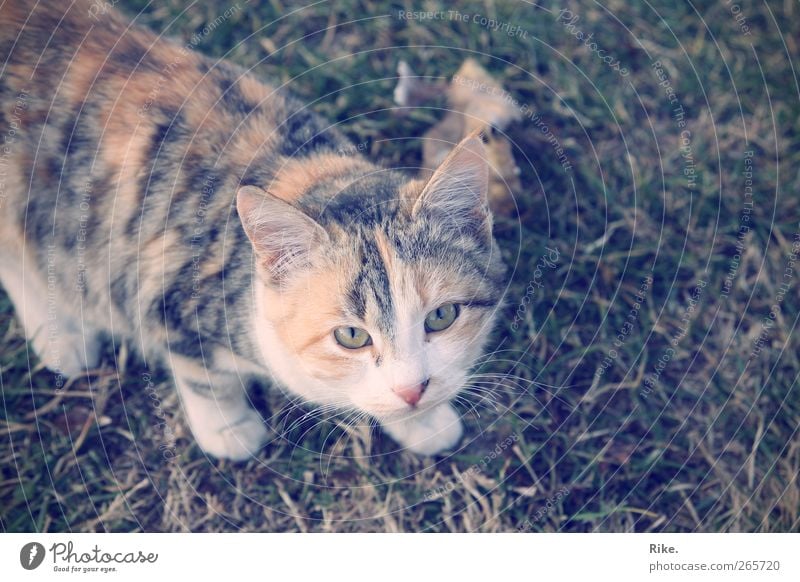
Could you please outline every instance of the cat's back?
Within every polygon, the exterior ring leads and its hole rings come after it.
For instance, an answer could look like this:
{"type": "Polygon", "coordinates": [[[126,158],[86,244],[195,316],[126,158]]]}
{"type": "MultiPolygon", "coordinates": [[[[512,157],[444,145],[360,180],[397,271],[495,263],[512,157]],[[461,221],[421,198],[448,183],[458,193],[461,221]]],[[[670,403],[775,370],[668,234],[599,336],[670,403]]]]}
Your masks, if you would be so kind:
{"type": "MultiPolygon", "coordinates": [[[[50,210],[57,201],[60,215],[58,227],[67,225],[73,235],[82,197],[91,192],[95,222],[113,210],[129,236],[139,232],[135,217],[143,215],[148,198],[153,203],[174,193],[200,192],[214,166],[217,182],[223,174],[232,180],[240,177],[257,154],[274,150],[281,116],[285,116],[287,99],[278,92],[225,61],[216,61],[131,23],[107,3],[44,1],[36,3],[14,0],[0,4],[0,119],[10,129],[4,156],[6,175],[4,193],[5,217],[20,224],[28,222],[27,236],[53,222],[52,216],[38,212],[40,205],[50,210]]],[[[163,214],[165,206],[155,209],[163,214]]]]}
{"type": "Polygon", "coordinates": [[[91,180],[96,197],[113,190],[118,212],[133,214],[141,210],[143,190],[159,191],[160,181],[167,177],[173,193],[201,189],[213,165],[216,174],[252,183],[269,180],[280,156],[306,155],[317,149],[346,150],[350,144],[340,134],[281,89],[268,84],[227,61],[209,58],[193,50],[191,43],[184,45],[134,24],[106,2],[42,0],[34,3],[10,0],[0,6],[0,116],[15,123],[15,141],[8,157],[14,157],[13,169],[30,181],[30,190],[41,198],[55,185],[69,199],[91,180]]]}
{"type": "MultiPolygon", "coordinates": [[[[216,225],[227,222],[231,193],[255,152],[269,147],[279,108],[269,106],[272,89],[230,64],[215,61],[133,24],[107,4],[45,0],[34,3],[16,0],[0,4],[0,120],[6,128],[0,161],[0,264],[9,274],[36,265],[66,289],[80,289],[80,295],[68,294],[63,300],[103,308],[110,305],[127,312],[136,294],[155,304],[158,288],[152,281],[168,281],[199,253],[207,263],[221,264],[216,225]],[[258,105],[258,114],[246,119],[258,105]],[[204,220],[197,219],[201,205],[204,220]]],[[[285,101],[275,96],[272,103],[285,101]]]]}
{"type": "Polygon", "coordinates": [[[4,91],[3,98],[6,103],[8,89],[27,92],[33,100],[51,101],[54,95],[66,98],[66,102],[50,105],[62,107],[74,106],[74,101],[87,96],[102,69],[106,81],[119,76],[130,76],[131,66],[146,67],[153,63],[155,54],[145,59],[148,47],[157,46],[155,36],[143,28],[131,26],[120,14],[112,10],[96,13],[97,5],[85,0],[62,2],[55,0],[40,0],[34,3],[21,0],[12,0],[0,4],[0,63],[0,84],[4,91]]]}
{"type": "MultiPolygon", "coordinates": [[[[242,70],[226,62],[209,59],[194,51],[192,45],[183,45],[131,22],[109,4],[79,0],[68,2],[41,0],[36,3],[12,0],[0,4],[0,86],[2,90],[3,112],[7,114],[16,93],[25,92],[33,109],[49,118],[90,108],[91,117],[104,124],[105,133],[112,133],[116,130],[148,129],[163,122],[167,114],[175,114],[179,109],[185,125],[197,128],[224,127],[226,123],[241,122],[243,114],[273,100],[277,106],[283,101],[273,88],[244,74],[242,70]],[[39,111],[35,105],[44,105],[45,111],[39,111]]],[[[30,114],[32,124],[45,121],[30,114]]],[[[261,125],[271,120],[260,118],[261,125]]]]}
{"type": "Polygon", "coordinates": [[[249,245],[237,221],[230,221],[235,193],[240,183],[267,185],[287,160],[327,152],[351,151],[343,135],[285,92],[259,80],[236,65],[201,55],[189,45],[166,39],[132,23],[108,3],[11,0],[0,5],[0,113],[9,128],[0,164],[0,267],[10,273],[35,264],[67,289],[78,288],[81,293],[65,296],[64,301],[105,311],[117,310],[130,320],[139,317],[136,305],[146,305],[147,320],[179,327],[182,317],[168,317],[168,308],[192,314],[195,304],[212,305],[218,294],[216,281],[245,281],[249,245]],[[201,273],[200,285],[208,297],[192,291],[192,273],[201,273]]]}

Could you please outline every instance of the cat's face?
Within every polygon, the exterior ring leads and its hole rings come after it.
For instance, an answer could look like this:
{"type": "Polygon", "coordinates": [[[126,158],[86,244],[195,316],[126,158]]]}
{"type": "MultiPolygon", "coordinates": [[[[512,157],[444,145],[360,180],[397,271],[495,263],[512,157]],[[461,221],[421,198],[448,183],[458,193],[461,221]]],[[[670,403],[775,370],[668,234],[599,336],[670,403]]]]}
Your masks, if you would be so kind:
{"type": "Polygon", "coordinates": [[[384,172],[356,178],[316,208],[312,196],[306,202],[306,213],[254,188],[243,187],[238,202],[246,232],[253,243],[262,273],[256,296],[256,327],[267,363],[289,390],[313,402],[364,412],[381,420],[397,418],[444,403],[456,395],[487,342],[504,284],[504,268],[491,235],[491,222],[486,205],[487,169],[478,137],[462,143],[426,184],[400,183],[397,174],[384,172]]]}

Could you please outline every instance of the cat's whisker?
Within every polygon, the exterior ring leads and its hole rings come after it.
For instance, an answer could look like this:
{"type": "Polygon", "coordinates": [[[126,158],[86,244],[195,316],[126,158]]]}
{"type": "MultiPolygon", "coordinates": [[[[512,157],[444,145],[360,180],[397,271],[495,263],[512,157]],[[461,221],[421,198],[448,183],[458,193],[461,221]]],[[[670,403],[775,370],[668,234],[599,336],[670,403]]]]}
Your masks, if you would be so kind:
{"type": "Polygon", "coordinates": [[[525,384],[553,390],[565,390],[579,387],[576,385],[554,385],[535,380],[528,379],[521,377],[503,377],[506,379],[512,379],[515,381],[525,384]]]}
{"type": "Polygon", "coordinates": [[[337,423],[336,419],[353,411],[352,407],[333,407],[329,410],[320,412],[320,413],[313,416],[310,420],[316,421],[298,437],[298,440],[302,440],[308,433],[325,422],[337,423]]]}
{"type": "MultiPolygon", "coordinates": [[[[308,412],[298,419],[294,420],[291,425],[282,427],[280,435],[285,436],[292,432],[295,428],[298,428],[307,422],[314,420],[338,409],[332,405],[327,406],[314,409],[308,412]]],[[[286,421],[288,421],[287,417],[286,421]]]]}
{"type": "Polygon", "coordinates": [[[477,396],[483,401],[491,401],[494,405],[498,404],[497,394],[492,390],[481,387],[470,385],[464,387],[462,391],[463,394],[469,394],[477,396]]]}
{"type": "Polygon", "coordinates": [[[468,407],[476,419],[480,419],[480,414],[474,404],[469,400],[460,395],[456,395],[452,401],[455,403],[465,405],[463,406],[468,407]]]}
{"type": "MultiPolygon", "coordinates": [[[[524,380],[537,382],[551,388],[570,388],[577,387],[577,385],[556,386],[543,383],[536,380],[531,380],[522,376],[514,370],[520,369],[525,371],[531,376],[537,375],[533,369],[527,364],[518,359],[504,358],[498,358],[494,357],[498,352],[496,349],[494,352],[490,352],[479,358],[474,364],[474,368],[479,368],[489,366],[489,365],[508,368],[504,371],[491,372],[481,372],[477,371],[472,374],[492,374],[500,376],[505,376],[516,377],[524,380]]],[[[517,352],[516,350],[503,350],[509,352],[513,351],[517,352]]],[[[520,356],[523,353],[519,352],[520,356]]]]}
{"type": "Polygon", "coordinates": [[[282,417],[284,427],[285,429],[285,424],[289,419],[289,415],[296,410],[303,408],[307,405],[299,396],[294,398],[289,399],[287,403],[274,413],[266,420],[270,423],[277,423],[282,417]]]}
{"type": "MultiPolygon", "coordinates": [[[[300,443],[303,442],[307,434],[326,421],[330,422],[334,422],[337,417],[353,414],[354,410],[351,408],[346,408],[342,409],[340,408],[333,414],[328,415],[324,418],[315,417],[316,422],[315,422],[299,435],[292,443],[293,447],[290,455],[290,459],[293,459],[294,451],[301,446],[300,443]]],[[[324,441],[323,444],[320,448],[320,455],[324,449],[324,441]]]]}
{"type": "Polygon", "coordinates": [[[547,393],[560,401],[566,405],[572,406],[552,390],[560,390],[561,386],[553,388],[549,385],[532,380],[520,377],[502,375],[496,376],[488,374],[474,376],[470,379],[472,382],[479,381],[475,379],[483,379],[486,381],[494,382],[497,387],[508,387],[510,384],[527,393],[531,394],[529,388],[533,387],[547,393]]]}
{"type": "Polygon", "coordinates": [[[543,383],[536,380],[528,378],[519,374],[513,373],[509,371],[504,372],[494,371],[487,372],[476,372],[470,375],[484,377],[505,378],[509,378],[518,379],[527,382],[532,382],[543,383]]]}
{"type": "Polygon", "coordinates": [[[478,381],[474,381],[465,385],[462,390],[470,388],[475,392],[484,392],[491,395],[496,398],[500,394],[508,394],[518,398],[523,391],[519,387],[503,386],[495,384],[478,381]]]}
{"type": "MultiPolygon", "coordinates": [[[[358,410],[354,410],[342,420],[337,422],[336,426],[341,432],[331,447],[332,452],[336,448],[343,438],[350,436],[348,429],[352,426],[348,421],[352,418],[356,423],[365,413],[358,410]]],[[[326,437],[320,448],[320,470],[324,479],[328,478],[331,463],[334,455],[331,453],[327,454],[328,460],[327,466],[323,469],[322,462],[325,455],[326,445],[334,431],[331,431],[326,437]]]]}
{"type": "Polygon", "coordinates": [[[513,379],[525,383],[531,384],[557,390],[561,390],[578,388],[579,384],[559,385],[555,385],[528,378],[515,374],[499,372],[484,372],[482,373],[474,373],[469,377],[480,377],[504,379],[513,379]]]}
{"type": "Polygon", "coordinates": [[[481,406],[487,409],[495,412],[499,411],[499,403],[493,395],[489,393],[475,391],[471,386],[466,386],[458,396],[462,401],[470,403],[471,406],[481,406]],[[469,396],[475,396],[474,401],[469,396]]]}
{"type": "MultiPolygon", "coordinates": [[[[499,372],[487,372],[483,373],[473,373],[468,377],[466,385],[470,385],[485,390],[489,390],[497,392],[507,392],[516,393],[523,392],[533,397],[540,406],[544,407],[547,405],[532,392],[531,388],[543,391],[567,406],[571,407],[574,406],[562,398],[555,392],[547,384],[512,374],[499,372]]],[[[561,386],[554,389],[560,390],[561,386]]]]}
{"type": "MultiPolygon", "coordinates": [[[[352,438],[352,434],[363,421],[369,417],[368,413],[358,410],[356,416],[347,422],[343,422],[344,426],[342,429],[342,434],[332,448],[335,450],[340,440],[346,436],[347,436],[352,438]]],[[[329,461],[328,468],[330,465],[330,459],[329,461]]]]}
{"type": "MultiPolygon", "coordinates": [[[[493,389],[485,387],[472,384],[465,386],[462,390],[467,392],[472,391],[479,392],[485,394],[492,393],[493,389]]],[[[544,408],[548,405],[544,402],[534,394],[530,392],[526,391],[526,393],[531,397],[543,408],[544,408]]],[[[571,406],[570,404],[560,399],[565,405],[571,406]]]]}
{"type": "Polygon", "coordinates": [[[464,402],[469,402],[472,407],[475,407],[477,413],[477,407],[481,407],[492,412],[496,413],[500,411],[500,408],[495,404],[485,399],[478,398],[477,401],[474,402],[465,396],[460,396],[464,402]]]}
{"type": "MultiPolygon", "coordinates": [[[[283,425],[283,432],[286,432],[286,424],[289,420],[289,415],[296,410],[305,408],[309,406],[307,402],[303,401],[299,396],[290,402],[290,406],[284,408],[273,416],[273,418],[279,418],[282,414],[284,418],[283,425]]],[[[323,414],[338,409],[339,405],[335,403],[328,403],[322,405],[314,406],[303,415],[299,420],[303,420],[307,417],[318,414],[323,414]]]]}

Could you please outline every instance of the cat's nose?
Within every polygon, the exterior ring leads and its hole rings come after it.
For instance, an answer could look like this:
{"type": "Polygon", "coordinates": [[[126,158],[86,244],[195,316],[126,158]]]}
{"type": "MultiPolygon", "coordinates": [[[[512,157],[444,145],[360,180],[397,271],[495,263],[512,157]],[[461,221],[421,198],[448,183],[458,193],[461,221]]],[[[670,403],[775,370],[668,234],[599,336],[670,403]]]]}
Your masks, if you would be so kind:
{"type": "Polygon", "coordinates": [[[417,384],[407,385],[394,387],[392,390],[405,402],[412,407],[417,405],[428,385],[430,380],[426,378],[426,380],[417,384]]]}

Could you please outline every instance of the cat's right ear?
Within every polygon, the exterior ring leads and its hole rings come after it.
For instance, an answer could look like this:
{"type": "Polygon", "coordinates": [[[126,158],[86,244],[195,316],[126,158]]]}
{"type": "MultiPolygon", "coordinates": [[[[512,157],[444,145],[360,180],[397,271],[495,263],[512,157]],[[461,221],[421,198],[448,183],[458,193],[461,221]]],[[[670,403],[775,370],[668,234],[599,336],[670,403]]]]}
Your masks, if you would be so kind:
{"type": "Polygon", "coordinates": [[[438,217],[442,224],[446,224],[456,228],[460,232],[468,232],[484,237],[491,237],[492,220],[488,205],[489,166],[487,160],[487,153],[480,136],[480,131],[475,131],[459,143],[435,171],[425,186],[412,208],[411,217],[417,217],[426,213],[438,217]]]}
{"type": "Polygon", "coordinates": [[[313,249],[327,240],[327,233],[318,223],[301,211],[284,201],[255,186],[248,185],[240,188],[237,194],[237,210],[245,232],[252,244],[259,264],[264,268],[272,281],[278,283],[295,270],[308,266],[310,254],[313,249]]]}

